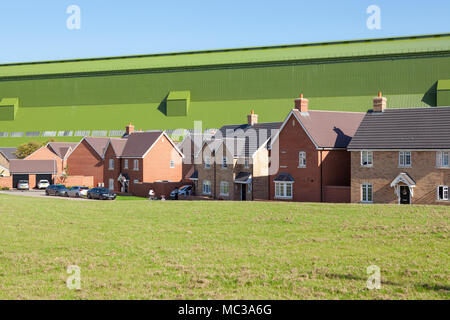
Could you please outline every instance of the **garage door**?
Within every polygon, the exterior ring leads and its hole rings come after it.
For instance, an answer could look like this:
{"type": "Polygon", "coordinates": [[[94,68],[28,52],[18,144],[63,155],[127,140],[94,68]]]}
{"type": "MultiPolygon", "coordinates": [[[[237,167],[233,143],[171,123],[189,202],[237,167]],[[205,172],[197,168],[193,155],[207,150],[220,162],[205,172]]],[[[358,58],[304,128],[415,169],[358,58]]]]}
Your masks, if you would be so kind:
{"type": "Polygon", "coordinates": [[[17,188],[17,185],[20,180],[25,180],[29,181],[29,175],[27,174],[14,174],[13,177],[13,188],[17,188]]]}
{"type": "MultiPolygon", "coordinates": [[[[52,183],[52,175],[50,174],[39,174],[37,175],[36,176],[36,187],[40,180],[47,180],[51,185],[52,183]]],[[[35,187],[34,185],[33,187],[35,187]]]]}

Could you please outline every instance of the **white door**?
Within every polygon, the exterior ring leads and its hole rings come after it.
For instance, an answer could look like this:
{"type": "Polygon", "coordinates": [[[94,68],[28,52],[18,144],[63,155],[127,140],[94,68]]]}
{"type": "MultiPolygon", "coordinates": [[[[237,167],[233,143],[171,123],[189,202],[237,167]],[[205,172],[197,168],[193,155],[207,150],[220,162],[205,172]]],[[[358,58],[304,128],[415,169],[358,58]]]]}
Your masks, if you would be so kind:
{"type": "Polygon", "coordinates": [[[109,179],[109,190],[114,191],[114,179],[109,179]]]}

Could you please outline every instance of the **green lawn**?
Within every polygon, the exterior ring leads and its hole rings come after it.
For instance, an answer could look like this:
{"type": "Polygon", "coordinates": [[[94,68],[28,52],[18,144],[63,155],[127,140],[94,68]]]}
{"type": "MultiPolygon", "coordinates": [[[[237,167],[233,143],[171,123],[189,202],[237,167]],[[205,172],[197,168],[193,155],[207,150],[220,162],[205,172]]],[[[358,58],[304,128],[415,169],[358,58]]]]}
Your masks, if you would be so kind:
{"type": "Polygon", "coordinates": [[[449,207],[423,206],[336,205],[250,202],[114,201],[70,201],[62,199],[45,199],[0,195],[0,299],[253,299],[449,299],[450,273],[448,229],[450,216],[449,207]],[[78,265],[81,269],[82,288],[78,291],[70,291],[66,286],[68,265],[78,265]],[[382,289],[368,291],[366,269],[370,264],[381,267],[382,289]]]}

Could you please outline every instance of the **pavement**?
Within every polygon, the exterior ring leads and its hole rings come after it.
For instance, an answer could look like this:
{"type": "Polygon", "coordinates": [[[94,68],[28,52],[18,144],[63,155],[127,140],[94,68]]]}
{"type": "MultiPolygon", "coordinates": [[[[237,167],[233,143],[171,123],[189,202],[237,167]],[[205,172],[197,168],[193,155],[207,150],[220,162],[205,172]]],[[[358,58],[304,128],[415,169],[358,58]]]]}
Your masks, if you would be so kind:
{"type": "Polygon", "coordinates": [[[17,196],[21,196],[51,198],[62,199],[76,201],[95,201],[83,198],[70,198],[64,197],[50,196],[46,196],[45,194],[45,190],[23,190],[25,191],[19,190],[11,190],[7,191],[0,191],[0,194],[3,194],[17,196]]]}

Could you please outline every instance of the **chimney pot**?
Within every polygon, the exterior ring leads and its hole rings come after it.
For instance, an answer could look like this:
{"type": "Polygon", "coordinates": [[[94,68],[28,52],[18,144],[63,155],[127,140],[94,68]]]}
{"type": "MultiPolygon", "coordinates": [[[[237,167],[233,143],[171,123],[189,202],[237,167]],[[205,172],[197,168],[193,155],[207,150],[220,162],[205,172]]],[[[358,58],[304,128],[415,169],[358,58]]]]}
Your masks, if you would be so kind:
{"type": "Polygon", "coordinates": [[[253,110],[252,110],[250,115],[247,116],[248,121],[248,125],[252,126],[258,123],[258,115],[254,113],[256,112],[253,110]]]}
{"type": "Polygon", "coordinates": [[[376,112],[384,112],[384,111],[386,108],[387,103],[387,99],[384,97],[383,97],[381,92],[378,92],[378,96],[373,99],[373,111],[376,112]]]}
{"type": "Polygon", "coordinates": [[[309,100],[305,98],[304,97],[303,92],[301,95],[300,93],[300,98],[296,99],[295,102],[295,109],[299,110],[301,112],[308,112],[308,108],[309,100]]]}

